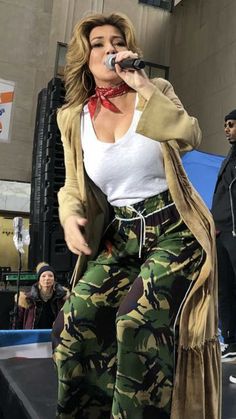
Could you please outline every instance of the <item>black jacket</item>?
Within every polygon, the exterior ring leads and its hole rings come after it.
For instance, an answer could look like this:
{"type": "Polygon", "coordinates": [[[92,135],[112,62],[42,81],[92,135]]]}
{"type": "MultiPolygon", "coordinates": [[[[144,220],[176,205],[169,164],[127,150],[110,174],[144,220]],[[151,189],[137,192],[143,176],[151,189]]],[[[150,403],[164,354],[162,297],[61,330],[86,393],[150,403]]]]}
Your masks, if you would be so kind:
{"type": "Polygon", "coordinates": [[[224,231],[231,231],[234,237],[236,234],[236,155],[235,158],[235,162],[232,163],[232,156],[236,149],[236,145],[230,148],[230,150],[227,156],[222,163],[218,176],[213,196],[212,211],[213,216],[217,230],[224,231]],[[226,174],[227,168],[230,162],[234,165],[235,170],[235,174],[230,174],[230,180],[227,186],[227,188],[223,187],[223,178],[226,174]]]}

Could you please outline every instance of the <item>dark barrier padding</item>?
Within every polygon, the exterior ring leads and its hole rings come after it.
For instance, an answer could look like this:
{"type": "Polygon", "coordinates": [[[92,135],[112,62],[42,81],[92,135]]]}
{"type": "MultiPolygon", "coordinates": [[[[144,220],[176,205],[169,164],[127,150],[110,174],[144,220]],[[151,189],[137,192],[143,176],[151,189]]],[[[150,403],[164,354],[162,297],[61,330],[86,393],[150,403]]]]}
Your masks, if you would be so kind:
{"type": "Polygon", "coordinates": [[[12,359],[0,360],[0,419],[2,413],[3,419],[51,419],[55,418],[57,391],[56,371],[55,371],[52,359],[32,359],[10,358],[12,359]]]}
{"type": "Polygon", "coordinates": [[[17,291],[0,291],[0,330],[5,330],[10,328],[10,313],[14,308],[14,296],[16,292],[17,291]]]}

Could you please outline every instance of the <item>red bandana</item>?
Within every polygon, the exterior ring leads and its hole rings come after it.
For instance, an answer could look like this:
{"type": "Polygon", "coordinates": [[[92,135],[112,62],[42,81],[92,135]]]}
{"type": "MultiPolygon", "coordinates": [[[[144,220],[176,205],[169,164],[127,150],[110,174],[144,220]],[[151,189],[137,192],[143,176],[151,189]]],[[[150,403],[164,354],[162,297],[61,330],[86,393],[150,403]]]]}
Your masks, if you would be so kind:
{"type": "Polygon", "coordinates": [[[125,83],[123,82],[117,86],[113,87],[96,87],[95,92],[95,94],[90,97],[88,101],[88,107],[91,118],[93,118],[94,115],[97,107],[98,102],[100,101],[101,105],[113,112],[118,113],[120,113],[120,110],[108,99],[118,96],[120,96],[126,93],[132,89],[125,83]]]}

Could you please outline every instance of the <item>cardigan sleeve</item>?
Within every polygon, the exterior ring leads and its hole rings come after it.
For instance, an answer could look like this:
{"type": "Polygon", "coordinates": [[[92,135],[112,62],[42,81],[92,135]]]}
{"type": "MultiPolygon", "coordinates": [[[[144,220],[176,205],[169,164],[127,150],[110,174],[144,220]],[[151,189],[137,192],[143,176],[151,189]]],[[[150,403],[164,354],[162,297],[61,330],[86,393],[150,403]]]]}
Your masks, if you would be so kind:
{"type": "Polygon", "coordinates": [[[70,129],[69,112],[66,108],[58,111],[57,120],[58,125],[61,135],[61,139],[63,144],[64,152],[65,174],[65,181],[64,186],[60,189],[58,193],[59,211],[59,216],[61,224],[64,225],[66,219],[71,215],[77,215],[84,216],[84,207],[80,193],[80,188],[79,188],[75,161],[76,161],[74,153],[72,150],[70,139],[70,129]]]}
{"type": "Polygon", "coordinates": [[[197,119],[188,115],[181,102],[175,93],[172,85],[166,80],[160,78],[152,80],[156,87],[156,88],[150,99],[145,103],[143,111],[136,131],[140,134],[144,135],[152,139],[162,142],[169,141],[173,147],[179,149],[179,151],[184,152],[198,147],[201,141],[201,131],[199,127],[197,119]]]}

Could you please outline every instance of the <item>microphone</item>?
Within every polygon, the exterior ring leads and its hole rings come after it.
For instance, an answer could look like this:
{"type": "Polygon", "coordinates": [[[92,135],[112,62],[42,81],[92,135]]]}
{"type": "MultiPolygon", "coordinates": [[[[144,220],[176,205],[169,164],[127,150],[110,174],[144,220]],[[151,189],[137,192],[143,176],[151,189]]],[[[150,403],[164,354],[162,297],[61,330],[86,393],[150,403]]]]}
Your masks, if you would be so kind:
{"type": "MultiPolygon", "coordinates": [[[[132,59],[133,58],[128,58],[116,64],[118,64],[122,69],[128,69],[139,70],[144,68],[145,66],[145,62],[142,60],[138,58],[132,59]]],[[[116,54],[110,54],[106,57],[105,64],[108,69],[113,70],[115,69],[115,66],[116,54]]]]}
{"type": "Polygon", "coordinates": [[[13,224],[14,232],[13,239],[15,246],[18,251],[22,253],[23,245],[22,229],[23,227],[23,218],[21,217],[15,217],[13,220],[13,224]]]}

